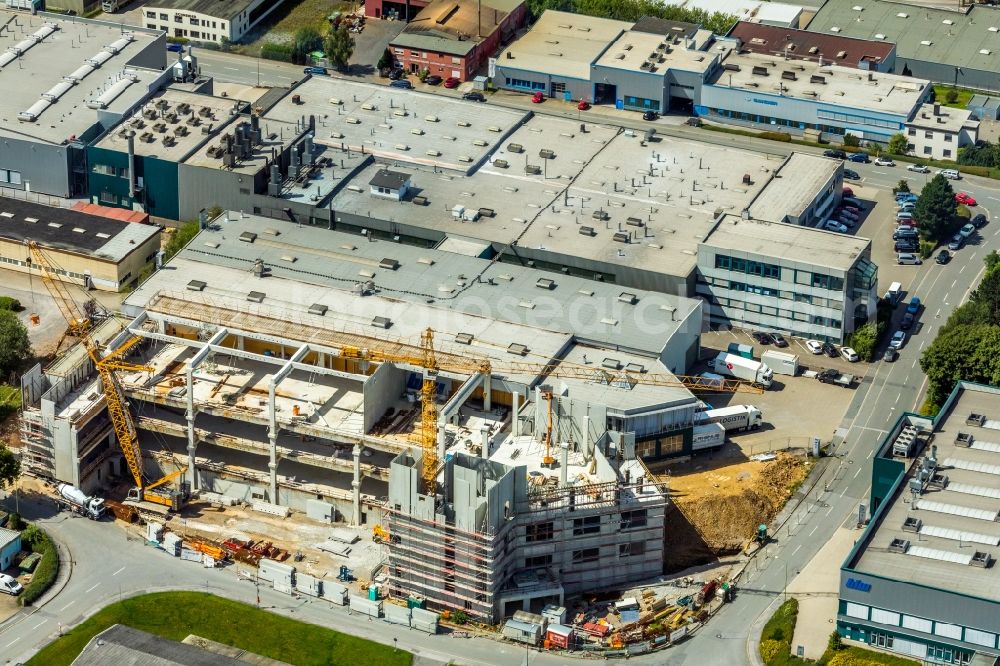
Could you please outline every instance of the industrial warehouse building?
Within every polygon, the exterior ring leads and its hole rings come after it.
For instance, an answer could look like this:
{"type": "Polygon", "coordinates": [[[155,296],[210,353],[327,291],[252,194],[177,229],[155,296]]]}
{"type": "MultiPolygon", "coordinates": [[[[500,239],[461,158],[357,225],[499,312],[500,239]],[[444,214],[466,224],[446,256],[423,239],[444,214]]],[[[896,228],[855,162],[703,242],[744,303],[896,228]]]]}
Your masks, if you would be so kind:
{"type": "Polygon", "coordinates": [[[163,31],[169,36],[199,41],[221,43],[238,41],[272,12],[283,4],[283,0],[154,0],[142,7],[143,23],[147,29],[163,31]]]}
{"type": "Polygon", "coordinates": [[[0,88],[5,92],[0,101],[0,114],[6,121],[0,131],[0,193],[8,189],[67,197],[85,195],[87,184],[85,147],[164,83],[172,75],[166,68],[165,37],[162,32],[133,27],[126,31],[120,24],[45,13],[31,14],[0,9],[0,88]]]}
{"type": "Polygon", "coordinates": [[[1000,389],[960,381],[935,419],[905,413],[898,419],[876,451],[872,473],[871,520],[842,567],[837,627],[841,635],[927,663],[961,664],[992,663],[1000,656],[1000,587],[996,565],[1000,535],[997,519],[1000,508],[996,484],[1000,406],[1000,389]]]}
{"type": "Polygon", "coordinates": [[[43,205],[0,197],[0,269],[42,276],[42,270],[33,264],[26,241],[34,241],[46,255],[60,279],[91,289],[115,291],[136,283],[144,270],[152,268],[160,247],[161,230],[159,226],[122,221],[69,209],[43,205]]]}

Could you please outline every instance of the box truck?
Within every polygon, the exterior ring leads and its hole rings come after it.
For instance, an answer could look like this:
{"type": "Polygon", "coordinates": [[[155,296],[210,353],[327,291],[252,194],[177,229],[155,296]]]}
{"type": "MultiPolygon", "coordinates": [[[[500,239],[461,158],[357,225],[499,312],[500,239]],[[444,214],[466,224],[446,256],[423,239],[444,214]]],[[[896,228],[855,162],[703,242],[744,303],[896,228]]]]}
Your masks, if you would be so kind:
{"type": "Polygon", "coordinates": [[[58,487],[58,492],[66,506],[71,509],[94,520],[100,519],[105,513],[104,499],[87,495],[81,490],[69,484],[62,483],[58,487]]]}
{"type": "Polygon", "coordinates": [[[736,405],[703,411],[695,414],[695,425],[712,424],[719,424],[727,431],[737,431],[754,430],[762,426],[762,412],[752,405],[736,405]]]}
{"type": "Polygon", "coordinates": [[[791,376],[797,376],[798,372],[798,356],[790,353],[773,350],[768,350],[761,355],[761,362],[765,364],[772,369],[775,374],[791,376]]]}
{"type": "Polygon", "coordinates": [[[708,422],[703,424],[695,425],[693,429],[692,446],[692,452],[697,451],[711,449],[718,449],[725,445],[726,429],[721,423],[708,422]]]}
{"type": "Polygon", "coordinates": [[[746,381],[759,384],[766,388],[771,387],[773,376],[773,370],[763,363],[724,352],[720,352],[713,363],[714,372],[746,381]]]}

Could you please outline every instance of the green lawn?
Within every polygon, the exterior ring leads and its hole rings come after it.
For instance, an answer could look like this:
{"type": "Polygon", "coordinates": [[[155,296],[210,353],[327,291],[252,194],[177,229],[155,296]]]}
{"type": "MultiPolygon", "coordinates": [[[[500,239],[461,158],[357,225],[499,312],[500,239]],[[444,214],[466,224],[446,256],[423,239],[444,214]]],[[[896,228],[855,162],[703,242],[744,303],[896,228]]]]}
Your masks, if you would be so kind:
{"type": "Polygon", "coordinates": [[[395,653],[392,648],[315,625],[304,623],[205,593],[193,592],[165,592],[145,595],[115,603],[105,608],[46,647],[27,662],[29,666],[69,666],[94,635],[115,624],[121,624],[179,641],[192,634],[295,665],[392,666],[409,666],[413,655],[401,650],[395,653]]]}
{"type": "Polygon", "coordinates": [[[958,95],[956,103],[947,103],[947,95],[952,86],[941,84],[934,84],[935,101],[945,106],[956,108],[965,109],[972,96],[976,94],[974,91],[962,88],[955,88],[958,95]]]}
{"type": "Polygon", "coordinates": [[[21,393],[20,388],[4,384],[0,384],[0,420],[5,419],[12,414],[16,413],[21,406],[21,393]]]}
{"type": "Polygon", "coordinates": [[[346,14],[352,7],[351,3],[326,0],[288,0],[268,16],[261,26],[257,27],[242,39],[242,43],[233,45],[233,51],[250,55],[256,55],[259,48],[264,42],[291,43],[295,33],[303,27],[314,27],[324,35],[329,29],[328,16],[338,11],[346,14]]]}

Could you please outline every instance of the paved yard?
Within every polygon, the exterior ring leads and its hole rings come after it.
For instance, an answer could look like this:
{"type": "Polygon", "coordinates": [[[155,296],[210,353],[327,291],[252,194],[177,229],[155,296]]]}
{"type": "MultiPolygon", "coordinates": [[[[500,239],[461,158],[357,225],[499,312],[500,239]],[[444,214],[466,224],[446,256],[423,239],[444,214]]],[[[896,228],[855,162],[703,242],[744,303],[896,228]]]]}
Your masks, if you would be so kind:
{"type": "MultiPolygon", "coordinates": [[[[365,22],[365,26],[361,33],[354,35],[355,43],[355,49],[349,63],[349,72],[352,76],[369,77],[385,81],[379,77],[376,65],[391,40],[403,30],[406,24],[400,21],[391,21],[368,18],[365,22]]],[[[419,80],[413,77],[412,82],[419,87],[419,80]]]]}

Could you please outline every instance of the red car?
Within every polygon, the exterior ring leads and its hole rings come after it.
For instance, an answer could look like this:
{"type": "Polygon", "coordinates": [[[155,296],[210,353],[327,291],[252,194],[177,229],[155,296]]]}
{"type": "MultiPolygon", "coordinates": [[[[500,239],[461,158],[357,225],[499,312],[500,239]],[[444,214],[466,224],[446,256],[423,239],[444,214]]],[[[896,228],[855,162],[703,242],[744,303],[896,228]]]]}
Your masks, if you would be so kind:
{"type": "Polygon", "coordinates": [[[543,102],[545,98],[544,93],[540,91],[534,93],[531,99],[532,103],[538,104],[543,102]]]}
{"type": "Polygon", "coordinates": [[[448,77],[444,82],[444,87],[451,89],[456,88],[460,84],[460,80],[455,77],[448,77]]]}
{"type": "Polygon", "coordinates": [[[843,196],[848,197],[853,197],[854,193],[852,189],[848,187],[844,187],[842,191],[843,196]]]}
{"type": "Polygon", "coordinates": [[[589,110],[591,107],[590,103],[585,100],[580,100],[577,106],[578,110],[589,110]]]}
{"type": "Polygon", "coordinates": [[[964,192],[959,192],[955,194],[955,199],[956,203],[968,206],[976,206],[977,202],[972,196],[964,192]]]}

